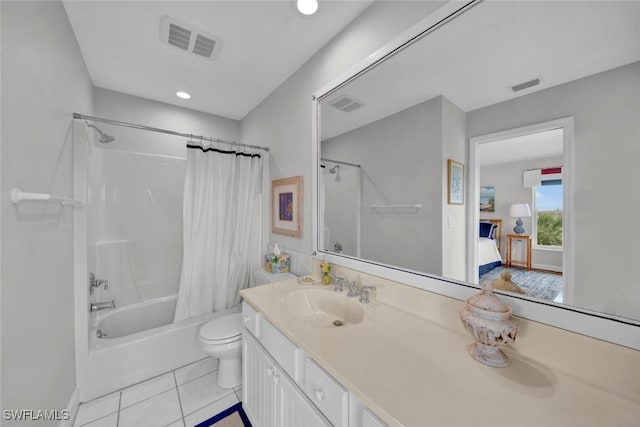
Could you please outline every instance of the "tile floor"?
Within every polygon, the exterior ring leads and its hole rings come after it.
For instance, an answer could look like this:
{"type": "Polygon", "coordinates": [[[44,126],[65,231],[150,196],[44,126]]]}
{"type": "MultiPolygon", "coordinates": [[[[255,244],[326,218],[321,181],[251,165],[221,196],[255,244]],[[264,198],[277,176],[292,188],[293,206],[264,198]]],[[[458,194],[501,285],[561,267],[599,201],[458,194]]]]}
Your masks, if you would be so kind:
{"type": "Polygon", "coordinates": [[[80,405],[73,427],[85,426],[90,427],[192,427],[241,401],[241,387],[234,389],[222,389],[216,385],[217,371],[217,360],[209,357],[178,369],[80,405]]]}

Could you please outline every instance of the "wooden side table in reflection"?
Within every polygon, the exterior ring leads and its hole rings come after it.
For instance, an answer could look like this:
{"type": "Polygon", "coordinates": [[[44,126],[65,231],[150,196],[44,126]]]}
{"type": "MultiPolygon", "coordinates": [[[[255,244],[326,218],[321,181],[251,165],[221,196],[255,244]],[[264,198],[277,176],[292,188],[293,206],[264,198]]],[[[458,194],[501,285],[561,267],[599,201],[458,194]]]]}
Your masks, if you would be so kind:
{"type": "Polygon", "coordinates": [[[507,257],[506,266],[510,267],[513,265],[525,266],[529,271],[531,270],[532,248],[532,239],[530,235],[506,234],[507,244],[507,257]],[[512,260],[512,244],[513,240],[521,240],[526,241],[527,248],[526,251],[526,261],[512,260]]]}

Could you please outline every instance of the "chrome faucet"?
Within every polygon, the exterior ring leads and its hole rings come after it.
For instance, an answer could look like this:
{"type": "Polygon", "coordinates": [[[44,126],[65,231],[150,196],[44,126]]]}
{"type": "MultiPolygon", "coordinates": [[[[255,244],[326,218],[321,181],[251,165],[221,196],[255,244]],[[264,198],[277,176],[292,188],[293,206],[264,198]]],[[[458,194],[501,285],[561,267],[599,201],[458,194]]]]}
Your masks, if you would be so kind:
{"type": "Polygon", "coordinates": [[[104,302],[90,303],[90,312],[101,311],[99,310],[110,309],[115,309],[115,300],[113,300],[109,302],[104,302]]]}
{"type": "Polygon", "coordinates": [[[334,291],[339,292],[343,292],[344,288],[344,283],[345,279],[341,277],[335,277],[334,286],[334,291]]]}
{"type": "Polygon", "coordinates": [[[359,302],[364,303],[369,303],[370,301],[369,296],[370,298],[369,291],[370,290],[376,290],[376,287],[371,285],[366,285],[362,287],[360,294],[359,302]]]}
{"type": "Polygon", "coordinates": [[[347,297],[355,297],[359,295],[360,295],[360,291],[359,291],[355,281],[347,281],[348,290],[347,295],[347,297]]]}
{"type": "Polygon", "coordinates": [[[95,289],[103,285],[105,290],[108,290],[109,283],[108,280],[100,279],[96,279],[94,273],[90,273],[89,276],[89,281],[90,295],[94,294],[95,289]]]}

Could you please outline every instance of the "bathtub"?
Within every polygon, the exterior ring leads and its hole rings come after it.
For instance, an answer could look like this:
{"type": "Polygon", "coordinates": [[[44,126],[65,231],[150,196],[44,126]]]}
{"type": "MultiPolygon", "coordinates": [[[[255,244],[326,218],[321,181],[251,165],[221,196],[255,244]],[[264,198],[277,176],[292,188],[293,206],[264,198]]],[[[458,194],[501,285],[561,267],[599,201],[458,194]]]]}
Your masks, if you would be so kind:
{"type": "Polygon", "coordinates": [[[90,346],[86,386],[81,394],[81,400],[86,401],[148,379],[209,356],[199,347],[198,332],[202,324],[213,318],[232,312],[239,312],[241,307],[237,306],[224,311],[209,314],[173,323],[176,296],[171,296],[98,313],[92,321],[90,332],[90,346]],[[100,339],[97,335],[97,329],[107,334],[100,339]]]}
{"type": "Polygon", "coordinates": [[[166,297],[160,298],[119,308],[97,312],[94,320],[92,324],[92,329],[99,340],[94,342],[96,346],[100,344],[100,339],[115,339],[167,325],[173,322],[177,299],[177,295],[173,295],[166,297]]]}

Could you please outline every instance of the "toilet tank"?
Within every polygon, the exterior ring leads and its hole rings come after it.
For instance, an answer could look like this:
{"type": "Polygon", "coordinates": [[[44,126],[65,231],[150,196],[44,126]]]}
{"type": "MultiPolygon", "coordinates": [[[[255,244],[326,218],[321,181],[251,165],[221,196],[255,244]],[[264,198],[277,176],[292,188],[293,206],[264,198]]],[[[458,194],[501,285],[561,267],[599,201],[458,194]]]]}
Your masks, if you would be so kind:
{"type": "Polygon", "coordinates": [[[275,274],[266,271],[262,268],[254,270],[253,274],[254,278],[254,282],[253,286],[259,286],[267,284],[291,279],[298,277],[292,273],[286,272],[275,274]]]}

